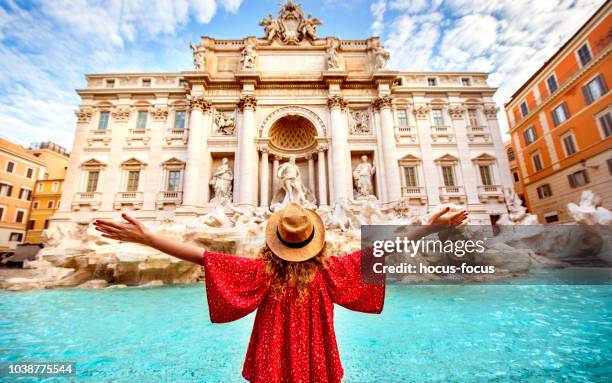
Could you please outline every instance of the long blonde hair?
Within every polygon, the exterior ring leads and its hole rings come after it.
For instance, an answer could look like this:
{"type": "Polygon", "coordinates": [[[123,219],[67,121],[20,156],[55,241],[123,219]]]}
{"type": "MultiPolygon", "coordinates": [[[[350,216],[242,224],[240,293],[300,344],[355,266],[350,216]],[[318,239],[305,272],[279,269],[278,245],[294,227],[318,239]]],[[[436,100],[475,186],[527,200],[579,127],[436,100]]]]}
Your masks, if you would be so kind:
{"type": "Polygon", "coordinates": [[[271,276],[270,283],[272,291],[274,297],[278,298],[284,295],[287,287],[295,287],[298,294],[298,302],[301,302],[308,294],[308,288],[310,284],[314,279],[318,270],[327,266],[328,257],[325,247],[315,256],[305,261],[299,262],[292,262],[281,259],[272,252],[267,245],[264,245],[258,256],[266,261],[265,271],[271,276]]]}

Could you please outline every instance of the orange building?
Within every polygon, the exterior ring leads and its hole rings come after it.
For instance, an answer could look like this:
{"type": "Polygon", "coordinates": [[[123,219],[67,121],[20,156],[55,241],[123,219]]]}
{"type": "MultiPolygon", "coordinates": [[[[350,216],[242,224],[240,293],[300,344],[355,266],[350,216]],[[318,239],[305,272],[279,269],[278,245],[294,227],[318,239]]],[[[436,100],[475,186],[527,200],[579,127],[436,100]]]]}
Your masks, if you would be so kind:
{"type": "Polygon", "coordinates": [[[607,85],[612,83],[612,62],[610,56],[612,48],[612,3],[606,2],[526,83],[522,85],[505,105],[506,114],[509,121],[512,151],[516,162],[515,168],[518,172],[519,182],[515,184],[515,190],[525,201],[531,213],[537,214],[540,222],[565,222],[570,220],[566,206],[570,202],[577,202],[583,190],[590,189],[601,198],[603,206],[612,209],[612,96],[607,85]]]}
{"type": "Polygon", "coordinates": [[[42,234],[43,230],[47,229],[52,215],[60,206],[62,187],[65,176],[68,163],[69,155],[66,149],[52,142],[43,142],[41,143],[33,144],[28,151],[43,162],[46,166],[46,170],[43,179],[37,180],[34,190],[31,208],[28,220],[25,243],[32,244],[38,244],[42,243],[42,234]]]}
{"type": "Polygon", "coordinates": [[[0,138],[0,252],[6,252],[14,250],[18,244],[23,243],[25,237],[26,225],[36,181],[45,175],[45,164],[23,147],[6,140],[0,138]]]}

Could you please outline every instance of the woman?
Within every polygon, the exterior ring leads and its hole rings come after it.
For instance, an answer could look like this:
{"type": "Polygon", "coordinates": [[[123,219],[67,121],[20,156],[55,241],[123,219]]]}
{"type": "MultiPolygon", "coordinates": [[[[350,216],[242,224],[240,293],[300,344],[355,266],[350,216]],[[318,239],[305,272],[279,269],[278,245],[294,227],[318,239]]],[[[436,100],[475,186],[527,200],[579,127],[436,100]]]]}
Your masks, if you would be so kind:
{"type": "MultiPolygon", "coordinates": [[[[243,317],[257,308],[257,312],[242,374],[249,382],[339,382],[343,375],[333,327],[333,303],[338,304],[352,310],[370,313],[380,313],[383,307],[385,288],[384,283],[379,285],[365,285],[361,278],[361,251],[342,256],[328,256],[325,250],[325,226],[317,213],[293,203],[271,216],[266,227],[266,244],[257,258],[247,258],[212,252],[153,234],[140,222],[126,214],[121,215],[128,222],[95,221],[96,228],[107,238],[146,245],[183,260],[204,265],[207,297],[211,321],[215,323],[229,322],[243,317]]],[[[465,211],[449,214],[448,207],[432,216],[425,227],[410,236],[415,239],[429,234],[444,226],[461,224],[468,217],[465,211]]]]}

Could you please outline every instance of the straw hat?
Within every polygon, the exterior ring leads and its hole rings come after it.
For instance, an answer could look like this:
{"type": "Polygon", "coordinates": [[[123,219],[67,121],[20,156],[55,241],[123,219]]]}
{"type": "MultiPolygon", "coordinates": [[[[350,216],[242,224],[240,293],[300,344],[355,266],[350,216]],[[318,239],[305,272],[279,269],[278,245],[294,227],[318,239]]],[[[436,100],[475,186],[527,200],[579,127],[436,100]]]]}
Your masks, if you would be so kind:
{"type": "Polygon", "coordinates": [[[312,210],[306,209],[295,203],[290,203],[282,210],[276,212],[269,218],[266,229],[266,244],[275,255],[284,260],[296,262],[301,262],[309,259],[317,255],[323,249],[325,242],[325,229],[324,224],[320,216],[312,210]]]}

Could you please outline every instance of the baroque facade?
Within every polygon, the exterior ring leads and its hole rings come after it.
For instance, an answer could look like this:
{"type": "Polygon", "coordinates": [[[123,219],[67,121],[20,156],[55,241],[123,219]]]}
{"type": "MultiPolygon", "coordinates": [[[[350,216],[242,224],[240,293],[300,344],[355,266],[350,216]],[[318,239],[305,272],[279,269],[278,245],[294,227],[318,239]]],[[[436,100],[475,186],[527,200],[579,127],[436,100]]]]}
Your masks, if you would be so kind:
{"type": "Polygon", "coordinates": [[[497,119],[498,109],[492,99],[496,89],[487,84],[487,73],[425,72],[406,72],[387,70],[388,55],[377,36],[364,40],[344,40],[334,37],[319,38],[317,28],[322,21],[305,15],[299,5],[290,1],[281,7],[278,17],[263,18],[264,36],[225,41],[203,36],[198,44],[192,44],[194,68],[180,73],[127,73],[86,75],[87,87],[77,91],[83,102],[76,113],[78,122],[60,209],[53,221],[87,221],[93,217],[112,217],[120,210],[135,210],[134,215],[149,221],[208,213],[215,205],[230,202],[238,206],[272,207],[295,185],[296,197],[318,206],[332,206],[339,202],[375,197],[384,208],[400,203],[420,214],[441,203],[466,204],[474,222],[489,223],[491,217],[506,211],[502,192],[512,184],[497,119]]]}

